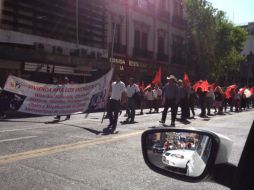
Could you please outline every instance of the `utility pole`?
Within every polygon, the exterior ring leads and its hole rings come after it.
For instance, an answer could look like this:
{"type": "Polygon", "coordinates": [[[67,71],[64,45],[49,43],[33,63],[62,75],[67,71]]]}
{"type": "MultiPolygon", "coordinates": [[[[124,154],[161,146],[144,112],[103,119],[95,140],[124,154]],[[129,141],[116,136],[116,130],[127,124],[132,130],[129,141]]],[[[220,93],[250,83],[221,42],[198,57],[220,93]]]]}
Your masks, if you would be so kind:
{"type": "Polygon", "coordinates": [[[78,52],[79,56],[80,55],[79,40],[79,0],[76,0],[76,44],[78,52]]]}
{"type": "Polygon", "coordinates": [[[115,36],[116,32],[116,23],[114,23],[113,26],[113,33],[112,37],[111,52],[110,60],[111,62],[111,69],[113,67],[113,63],[112,63],[114,51],[115,36]]]}

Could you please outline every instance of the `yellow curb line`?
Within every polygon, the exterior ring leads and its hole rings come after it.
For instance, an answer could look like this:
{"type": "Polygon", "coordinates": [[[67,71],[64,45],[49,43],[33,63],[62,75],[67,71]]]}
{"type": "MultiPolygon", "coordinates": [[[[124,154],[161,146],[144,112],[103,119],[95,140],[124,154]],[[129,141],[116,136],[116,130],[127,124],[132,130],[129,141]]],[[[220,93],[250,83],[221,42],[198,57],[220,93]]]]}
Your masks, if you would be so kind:
{"type": "Polygon", "coordinates": [[[143,131],[136,131],[138,132],[133,132],[121,135],[106,137],[90,140],[84,141],[80,141],[75,143],[67,144],[60,145],[47,148],[36,149],[34,150],[24,152],[2,156],[0,158],[0,165],[2,165],[12,163],[17,161],[29,159],[39,157],[41,157],[53,154],[72,150],[85,148],[86,147],[94,145],[104,144],[116,141],[130,137],[139,135],[143,133],[143,131]]]}

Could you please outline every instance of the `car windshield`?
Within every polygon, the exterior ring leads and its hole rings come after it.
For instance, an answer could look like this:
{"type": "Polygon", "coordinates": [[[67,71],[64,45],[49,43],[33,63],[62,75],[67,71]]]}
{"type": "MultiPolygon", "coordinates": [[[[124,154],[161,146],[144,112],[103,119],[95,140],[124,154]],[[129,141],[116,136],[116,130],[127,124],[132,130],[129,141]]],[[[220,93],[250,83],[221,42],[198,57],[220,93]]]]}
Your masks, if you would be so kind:
{"type": "MultiPolygon", "coordinates": [[[[191,184],[175,180],[169,180],[152,172],[144,163],[141,150],[140,137],[143,132],[151,128],[196,129],[212,131],[229,137],[233,142],[232,152],[229,157],[229,162],[237,165],[253,120],[254,110],[254,14],[252,0],[241,1],[197,0],[0,0],[0,186],[0,190],[19,189],[23,190],[38,189],[52,190],[86,189],[90,190],[115,189],[158,189],[197,190],[197,184],[191,184]]],[[[176,133],[169,135],[154,135],[148,138],[147,150],[162,163],[162,156],[168,163],[171,156],[175,158],[170,165],[181,163],[184,170],[190,154],[195,151],[204,162],[208,159],[207,153],[212,146],[208,140],[194,134],[176,133]],[[204,143],[208,149],[202,148],[204,143]]],[[[225,188],[205,181],[199,188],[210,190],[225,188]]]]}

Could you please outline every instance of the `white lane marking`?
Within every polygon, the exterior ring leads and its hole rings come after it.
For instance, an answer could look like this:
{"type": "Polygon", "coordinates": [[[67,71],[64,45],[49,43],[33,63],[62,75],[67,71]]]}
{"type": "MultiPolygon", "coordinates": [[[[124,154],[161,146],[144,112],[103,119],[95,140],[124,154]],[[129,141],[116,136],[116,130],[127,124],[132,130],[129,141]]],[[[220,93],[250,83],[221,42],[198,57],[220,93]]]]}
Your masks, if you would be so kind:
{"type": "Polygon", "coordinates": [[[26,137],[22,137],[9,139],[0,140],[0,143],[6,142],[15,141],[21,140],[35,138],[39,136],[24,136],[26,137]]]}
{"type": "Polygon", "coordinates": [[[37,129],[50,128],[53,126],[45,126],[43,127],[36,127],[26,128],[16,129],[4,130],[0,131],[0,133],[10,132],[21,131],[28,130],[37,129]]]}
{"type": "MultiPolygon", "coordinates": [[[[61,121],[58,123],[51,123],[53,124],[49,126],[45,126],[45,123],[44,126],[32,127],[23,128],[17,129],[12,129],[0,130],[0,133],[10,132],[21,131],[36,129],[42,129],[58,127],[62,127],[61,125],[67,124],[71,124],[69,125],[74,124],[72,125],[77,124],[81,124],[85,122],[86,120],[91,121],[96,121],[98,120],[90,119],[86,119],[82,120],[79,120],[74,122],[72,121],[67,122],[63,121],[61,121]],[[52,126],[53,125],[55,126],[52,126]]],[[[48,124],[50,124],[49,122],[48,124]]]]}

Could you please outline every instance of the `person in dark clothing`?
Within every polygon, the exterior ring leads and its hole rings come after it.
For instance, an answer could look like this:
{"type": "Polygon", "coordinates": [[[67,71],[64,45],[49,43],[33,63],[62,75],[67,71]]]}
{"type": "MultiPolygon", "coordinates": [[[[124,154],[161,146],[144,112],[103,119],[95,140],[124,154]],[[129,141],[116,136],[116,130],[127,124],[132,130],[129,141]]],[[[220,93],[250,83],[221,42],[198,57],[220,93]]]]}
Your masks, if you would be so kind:
{"type": "Polygon", "coordinates": [[[9,102],[8,97],[7,95],[0,92],[0,119],[5,119],[7,117],[5,113],[8,109],[9,107],[9,102]]]}
{"type": "MultiPolygon", "coordinates": [[[[62,85],[69,84],[70,84],[70,81],[68,77],[65,77],[63,81],[62,80],[62,85]]],[[[57,122],[58,121],[61,119],[61,115],[57,115],[55,118],[57,122]]],[[[66,120],[69,120],[70,119],[70,115],[66,115],[66,120]]],[[[58,82],[56,81],[55,81],[56,83],[58,82]]]]}
{"type": "Polygon", "coordinates": [[[126,89],[127,97],[128,97],[128,101],[127,105],[128,107],[127,112],[128,116],[126,120],[126,122],[133,123],[134,123],[134,121],[136,113],[135,113],[137,101],[135,98],[135,94],[136,96],[138,92],[139,94],[139,89],[137,84],[134,83],[134,78],[130,78],[129,80],[129,84],[126,89]]]}
{"type": "Polygon", "coordinates": [[[195,106],[197,97],[195,92],[193,88],[192,87],[190,91],[189,102],[189,108],[191,111],[194,119],[195,115],[195,108],[194,110],[195,106]]]}
{"type": "Polygon", "coordinates": [[[208,89],[208,91],[206,95],[207,107],[207,115],[211,115],[211,108],[213,107],[213,103],[215,98],[214,93],[211,86],[209,86],[208,89]]]}
{"type": "Polygon", "coordinates": [[[214,95],[215,95],[214,107],[218,109],[218,114],[222,114],[223,112],[223,106],[224,94],[221,88],[222,87],[217,86],[215,89],[214,95]]]}
{"type": "Polygon", "coordinates": [[[181,108],[181,121],[185,122],[189,116],[188,115],[188,91],[187,86],[183,85],[182,79],[178,81],[179,89],[179,105],[181,108]]]}
{"type": "Polygon", "coordinates": [[[201,110],[200,118],[201,117],[207,117],[206,114],[206,92],[202,91],[202,89],[200,87],[197,89],[197,93],[200,106],[201,110]]]}
{"type": "Polygon", "coordinates": [[[143,112],[143,110],[145,106],[145,95],[143,90],[141,87],[140,92],[140,115],[141,115],[145,114],[143,112]]]}
{"type": "Polygon", "coordinates": [[[167,77],[168,82],[165,86],[163,90],[163,101],[164,109],[162,113],[162,118],[160,122],[160,123],[165,124],[166,119],[169,107],[171,107],[171,126],[175,126],[175,122],[177,113],[177,100],[179,92],[179,88],[176,83],[176,78],[172,75],[169,77],[167,77]]]}

